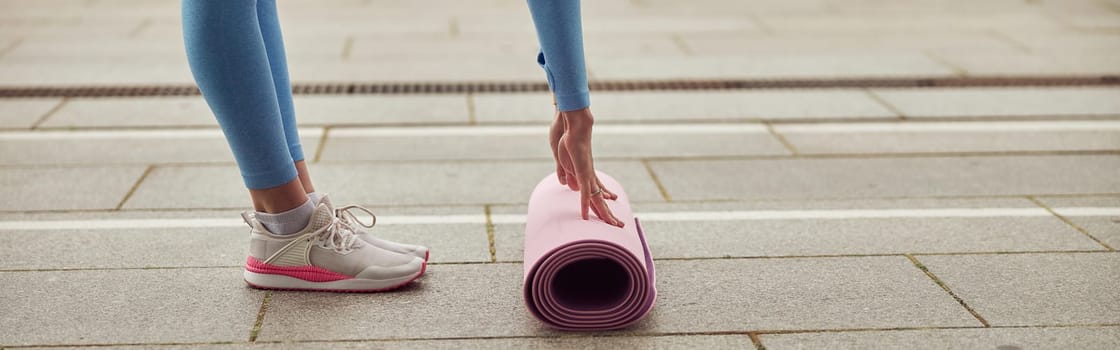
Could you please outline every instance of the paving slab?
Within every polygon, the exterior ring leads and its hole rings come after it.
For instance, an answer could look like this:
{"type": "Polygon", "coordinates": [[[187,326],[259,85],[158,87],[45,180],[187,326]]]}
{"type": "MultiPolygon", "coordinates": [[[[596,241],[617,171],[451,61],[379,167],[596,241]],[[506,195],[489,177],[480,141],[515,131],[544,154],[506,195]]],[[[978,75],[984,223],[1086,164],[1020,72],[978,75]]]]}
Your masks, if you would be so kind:
{"type": "MultiPolygon", "coordinates": [[[[421,96],[401,95],[346,95],[338,96],[316,95],[298,95],[293,97],[297,113],[297,122],[302,125],[464,123],[468,122],[466,97],[462,95],[421,96]]],[[[58,128],[117,127],[216,126],[217,122],[203,98],[199,96],[167,97],[72,99],[43,123],[43,127],[58,128]]]]}
{"type": "MultiPolygon", "coordinates": [[[[520,35],[513,33],[468,33],[460,35],[404,38],[380,36],[356,36],[346,59],[356,62],[374,62],[380,60],[393,60],[405,58],[418,59],[446,59],[450,57],[488,57],[501,60],[530,62],[534,61],[539,49],[538,41],[534,34],[520,35]]],[[[592,61],[617,55],[632,55],[636,54],[677,56],[685,54],[669,33],[633,34],[590,36],[585,37],[585,56],[592,61]]]]}
{"type": "Polygon", "coordinates": [[[289,67],[293,81],[304,82],[438,82],[487,81],[545,81],[545,75],[532,57],[496,60],[492,58],[480,57],[457,57],[452,60],[446,58],[436,59],[416,59],[402,58],[390,60],[360,61],[323,60],[318,62],[307,60],[289,67]]]}
{"type": "Polygon", "coordinates": [[[31,272],[0,272],[0,279],[5,287],[0,293],[0,302],[13,307],[0,316],[0,326],[7,330],[0,337],[0,342],[7,346],[21,345],[146,343],[151,342],[204,342],[241,341],[247,339],[265,293],[247,288],[241,280],[241,270],[236,268],[205,268],[196,269],[118,270],[31,272]]]}
{"type": "Polygon", "coordinates": [[[0,99],[0,129],[28,129],[32,127],[61,102],[61,98],[29,98],[27,99],[0,99]]]}
{"type": "MultiPolygon", "coordinates": [[[[46,269],[91,267],[110,268],[239,266],[244,262],[248,228],[243,224],[238,210],[129,210],[105,212],[72,212],[0,213],[0,241],[14,242],[9,247],[0,249],[6,258],[0,260],[0,269],[46,269]],[[160,230],[140,229],[141,225],[151,225],[153,219],[163,222],[160,230]],[[60,254],[42,255],[27,247],[58,250],[60,254]],[[37,228],[28,228],[29,222],[37,228]]],[[[433,249],[432,263],[489,262],[490,258],[483,206],[452,207],[370,207],[378,217],[377,225],[370,232],[377,237],[394,241],[421,244],[433,249]],[[440,222],[443,216],[459,217],[451,222],[440,222]],[[428,222],[416,222],[417,218],[428,222]]],[[[370,219],[363,214],[360,219],[368,223],[370,219]]],[[[350,204],[336,201],[338,205],[350,204]]]]}
{"type": "MultiPolygon", "coordinates": [[[[1045,35],[1030,34],[1007,31],[1004,34],[1032,50],[1046,50],[1059,49],[1068,50],[1091,49],[1111,50],[1115,52],[1120,50],[1120,33],[1071,32],[1067,34],[1045,35]]],[[[1112,17],[1113,22],[1120,22],[1120,17],[1112,17]]]]}
{"type": "Polygon", "coordinates": [[[946,64],[962,71],[965,75],[974,76],[988,76],[1015,75],[1028,76],[1088,73],[1081,70],[1061,63],[1052,57],[1036,52],[1025,52],[1021,49],[1002,50],[978,49],[962,49],[958,50],[933,50],[927,53],[936,59],[946,64]]]}
{"type": "Polygon", "coordinates": [[[1064,30],[1060,23],[1043,13],[1001,10],[975,13],[954,13],[950,15],[934,12],[914,11],[912,7],[902,11],[909,16],[902,16],[897,12],[885,12],[863,11],[839,15],[827,12],[778,14],[761,18],[762,24],[777,33],[829,33],[852,32],[860,33],[877,32],[912,33],[989,30],[996,29],[1007,31],[1023,30],[1028,32],[1064,30]]]}
{"type": "Polygon", "coordinates": [[[1120,156],[992,156],[938,157],[898,158],[894,157],[749,160],[702,160],[652,161],[651,166],[670,196],[676,200],[749,199],[801,199],[936,196],[982,196],[1115,193],[1120,187],[1120,179],[1113,175],[1120,164],[1120,156]],[[1067,169],[1079,169],[1073,173],[1067,169]]]}
{"type": "MultiPolygon", "coordinates": [[[[588,36],[607,34],[632,33],[728,32],[749,31],[759,31],[760,29],[753,21],[737,16],[720,16],[716,15],[700,16],[693,16],[677,14],[640,14],[620,13],[609,17],[603,16],[588,17],[582,21],[583,31],[588,36]]],[[[460,31],[467,34],[518,31],[533,32],[531,17],[526,14],[522,16],[472,16],[460,18],[459,25],[460,31]]],[[[590,16],[593,12],[587,12],[590,16]]]]}
{"type": "Polygon", "coordinates": [[[774,130],[785,138],[800,154],[862,154],[948,152],[1008,152],[1031,151],[1097,151],[1120,150],[1120,122],[1106,121],[1018,122],[952,122],[837,124],[783,124],[774,126],[774,130]]]}
{"type": "Polygon", "coordinates": [[[322,340],[455,337],[484,337],[549,334],[545,327],[532,319],[522,302],[520,288],[522,269],[519,264],[470,264],[466,265],[432,265],[421,279],[393,293],[365,294],[333,294],[294,292],[273,294],[258,341],[289,340],[322,340]]]}
{"type": "Polygon", "coordinates": [[[909,118],[964,118],[981,116],[986,117],[1043,117],[1110,116],[1120,115],[1120,89],[1103,87],[1074,87],[1070,88],[946,88],[924,89],[875,89],[871,91],[909,118]]]}
{"type": "Polygon", "coordinates": [[[1080,197],[1076,198],[1054,197],[1047,197],[1039,198],[1043,203],[1052,208],[1060,215],[1064,215],[1069,220],[1078,226],[1084,229],[1091,235],[1114,249],[1120,249],[1120,218],[1113,216],[1079,216],[1069,215],[1068,211],[1062,208],[1095,207],[1115,208],[1120,207],[1120,197],[1112,196],[1103,196],[1101,197],[1080,197]]]}
{"type": "Polygon", "coordinates": [[[918,256],[917,259],[978,313],[994,326],[1056,325],[1071,324],[1114,324],[1120,321],[1120,292],[1115,287],[1120,277],[1120,253],[1046,253],[1032,254],[942,256],[918,256]]]}
{"type": "Polygon", "coordinates": [[[297,121],[302,125],[342,125],[355,124],[359,125],[386,124],[465,124],[469,121],[467,100],[464,95],[346,95],[340,96],[311,95],[294,97],[297,110],[297,121]]]}
{"type": "Polygon", "coordinates": [[[13,87],[70,86],[103,85],[155,85],[170,84],[179,85],[190,84],[194,82],[187,65],[174,62],[159,62],[140,65],[129,62],[9,62],[0,65],[0,86],[13,87]]]}
{"type": "MultiPolygon", "coordinates": [[[[480,159],[553,159],[548,143],[548,125],[524,126],[404,128],[331,128],[330,136],[320,157],[321,161],[350,160],[457,160],[480,159]]],[[[679,125],[596,125],[593,146],[597,159],[622,158],[732,156],[757,155],[789,155],[789,151],[761,124],[679,125]]]]}
{"type": "MultiPolygon", "coordinates": [[[[901,257],[879,258],[674,261],[659,263],[659,303],[648,319],[624,332],[638,334],[656,334],[670,332],[725,332],[758,329],[825,329],[855,327],[889,327],[901,324],[931,326],[973,326],[979,323],[907,260],[901,257]],[[782,277],[791,273],[807,277],[794,282],[782,277]],[[755,277],[749,278],[728,271],[749,271],[755,277]],[[812,300],[791,305],[788,300],[812,300]]],[[[473,264],[469,265],[435,265],[419,283],[393,294],[327,296],[311,293],[274,294],[259,340],[361,339],[395,338],[531,336],[557,334],[532,319],[524,309],[520,294],[521,264],[473,264]],[[448,322],[447,315],[453,315],[454,322],[448,322]],[[330,318],[330,324],[319,321],[330,318]]]]}
{"type": "MultiPolygon", "coordinates": [[[[554,171],[554,161],[459,162],[415,163],[410,162],[366,164],[320,164],[312,166],[312,174],[319,188],[332,192],[335,202],[369,205],[446,205],[500,203],[525,203],[532,188],[545,176],[554,171]],[[414,186],[402,186],[392,179],[408,178],[414,186]]],[[[228,165],[186,166],[157,167],[138,188],[125,207],[129,209],[150,208],[241,208],[249,205],[247,192],[243,186],[236,167],[228,165]]],[[[598,168],[628,184],[629,193],[634,200],[660,200],[659,192],[642,164],[636,161],[597,161],[598,168]]]]}
{"type": "MultiPolygon", "coordinates": [[[[106,62],[121,61],[138,63],[167,62],[187,64],[185,49],[181,36],[178,40],[122,38],[83,40],[79,38],[28,38],[3,56],[5,62],[106,62]]],[[[338,57],[344,45],[344,38],[321,38],[315,41],[295,37],[291,40],[286,40],[285,48],[288,59],[297,61],[307,58],[338,57]]]]}
{"type": "MultiPolygon", "coordinates": [[[[667,336],[655,335],[653,336],[608,336],[586,337],[570,336],[478,339],[408,340],[337,341],[313,342],[266,342],[260,341],[253,343],[181,345],[160,345],[159,348],[174,349],[209,349],[216,350],[249,348],[254,349],[412,349],[418,348],[451,350],[466,349],[580,349],[603,350],[628,349],[693,349],[697,347],[708,348],[731,348],[746,349],[754,346],[746,335],[679,335],[667,336]]],[[[97,346],[97,349],[133,349],[150,347],[153,345],[128,345],[124,346],[97,346]]],[[[59,349],[56,347],[30,347],[27,349],[59,349]]],[[[88,349],[93,347],[71,347],[75,349],[88,349]]]]}
{"type": "MultiPolygon", "coordinates": [[[[164,164],[187,163],[228,162],[234,158],[221,131],[216,129],[203,129],[86,131],[37,131],[0,133],[0,147],[11,152],[0,153],[0,164],[38,164],[42,165],[105,164],[164,164]]],[[[305,153],[315,155],[323,129],[305,129],[300,131],[301,143],[305,153]]]]}
{"type": "Polygon", "coordinates": [[[4,201],[0,206],[0,210],[9,211],[53,210],[81,210],[114,209],[143,174],[146,166],[54,167],[26,167],[6,166],[0,173],[0,194],[7,198],[18,198],[19,200],[4,201]]]}
{"type": "Polygon", "coordinates": [[[856,349],[906,349],[923,350],[946,349],[1033,349],[1056,348],[1097,349],[1102,350],[1120,347],[1120,327],[1061,327],[1059,328],[1016,328],[917,330],[821,333],[775,334],[764,334],[759,336],[763,345],[772,350],[841,348],[856,349]]]}
{"type": "Polygon", "coordinates": [[[785,330],[916,327],[964,327],[981,325],[973,317],[904,257],[864,257],[853,258],[696,260],[658,262],[659,301],[646,323],[653,330],[693,332],[706,331],[785,330]]]}
{"type": "Polygon", "coordinates": [[[135,229],[69,229],[0,231],[0,242],[5,242],[1,248],[0,270],[112,268],[142,268],[239,266],[244,263],[248,240],[248,227],[242,227],[135,229]],[[37,252],[52,251],[58,253],[46,255],[37,252]]]}
{"type": "Polygon", "coordinates": [[[1120,50],[1086,50],[1076,54],[1070,54],[1059,49],[1047,52],[1047,55],[1070,70],[1073,74],[1096,75],[1113,75],[1120,74],[1120,68],[1115,63],[1120,57],[1120,50]]]}
{"type": "Polygon", "coordinates": [[[822,34],[812,35],[805,34],[769,35],[761,33],[729,33],[708,33],[680,34],[681,38],[692,54],[732,54],[758,52],[777,52],[814,54],[827,53],[890,50],[911,50],[916,51],[928,49],[959,48],[975,49],[1014,48],[1011,44],[989,33],[944,33],[940,35],[926,35],[918,36],[891,32],[858,34],[848,33],[822,34]]]}
{"type": "MultiPolygon", "coordinates": [[[[1025,199],[896,199],[890,200],[750,201],[744,202],[684,203],[634,203],[655,259],[666,259],[874,254],[1054,251],[1105,250],[1101,246],[1025,199]],[[920,217],[933,211],[981,209],[998,210],[1003,209],[1036,210],[1038,217],[1000,216],[997,212],[985,217],[920,217]],[[685,213],[700,213],[723,218],[699,221],[668,218],[666,214],[679,216],[685,213]],[[892,211],[900,217],[854,217],[856,210],[892,211]],[[752,219],[733,216],[739,212],[756,212],[752,219]],[[780,218],[800,212],[801,218],[780,218]]],[[[522,261],[524,223],[496,223],[494,230],[497,261],[522,261]]],[[[524,206],[500,206],[491,209],[493,215],[525,215],[524,206]]]]}
{"type": "MultiPolygon", "coordinates": [[[[701,91],[641,92],[597,92],[592,95],[592,106],[597,122],[694,121],[809,120],[861,119],[893,119],[897,116],[861,90],[806,90],[701,91]]],[[[481,123],[520,122],[547,124],[551,122],[553,114],[551,95],[544,93],[525,94],[489,94],[473,96],[476,118],[481,123]]]]}
{"type": "Polygon", "coordinates": [[[947,77],[955,74],[950,68],[920,53],[884,55],[880,53],[811,55],[759,53],[721,56],[657,57],[619,57],[589,62],[589,69],[596,79],[639,79],[646,80],[669,79],[750,79],[841,78],[936,77],[947,77]]]}
{"type": "Polygon", "coordinates": [[[122,127],[176,127],[180,126],[201,127],[214,127],[218,125],[204,99],[199,96],[184,96],[186,97],[102,98],[71,98],[55,113],[45,120],[41,126],[45,128],[99,128],[122,127]]]}

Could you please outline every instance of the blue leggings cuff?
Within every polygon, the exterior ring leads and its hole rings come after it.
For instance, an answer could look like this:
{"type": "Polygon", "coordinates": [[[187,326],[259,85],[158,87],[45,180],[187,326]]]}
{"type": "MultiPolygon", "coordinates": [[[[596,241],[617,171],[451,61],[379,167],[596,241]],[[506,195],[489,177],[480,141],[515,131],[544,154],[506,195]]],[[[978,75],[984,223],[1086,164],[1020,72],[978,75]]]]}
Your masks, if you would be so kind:
{"type": "Polygon", "coordinates": [[[556,100],[558,109],[563,112],[572,111],[587,108],[590,106],[590,95],[588,91],[579,92],[579,93],[563,95],[555,94],[554,96],[556,100]]]}
{"type": "Polygon", "coordinates": [[[289,145],[289,152],[291,156],[293,162],[300,161],[305,159],[305,157],[301,144],[297,143],[293,145],[289,145]]]}
{"type": "Polygon", "coordinates": [[[295,167],[292,163],[287,163],[282,167],[252,174],[242,173],[242,177],[247,188],[250,189],[266,189],[275,187],[286,184],[294,180],[298,177],[298,173],[295,167]]]}

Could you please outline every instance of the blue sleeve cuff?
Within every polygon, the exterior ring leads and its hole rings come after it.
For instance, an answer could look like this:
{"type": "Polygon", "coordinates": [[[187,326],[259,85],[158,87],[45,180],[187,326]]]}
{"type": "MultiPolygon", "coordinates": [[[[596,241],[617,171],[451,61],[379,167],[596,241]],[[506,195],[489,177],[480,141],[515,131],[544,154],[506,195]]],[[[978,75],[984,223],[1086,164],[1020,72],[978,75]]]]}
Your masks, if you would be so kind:
{"type": "Polygon", "coordinates": [[[576,94],[560,95],[554,95],[559,110],[563,112],[572,111],[586,108],[590,106],[590,95],[588,91],[584,91],[576,94]]]}

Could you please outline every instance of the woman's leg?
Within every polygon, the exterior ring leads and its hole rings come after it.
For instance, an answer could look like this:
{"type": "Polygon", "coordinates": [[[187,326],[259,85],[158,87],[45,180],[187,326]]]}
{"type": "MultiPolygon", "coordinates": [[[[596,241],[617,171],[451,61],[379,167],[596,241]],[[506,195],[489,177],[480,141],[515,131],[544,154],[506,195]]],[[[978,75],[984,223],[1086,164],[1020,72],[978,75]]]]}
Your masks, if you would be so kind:
{"type": "Polygon", "coordinates": [[[544,68],[558,108],[562,112],[578,110],[589,107],[590,102],[584,55],[579,0],[528,0],[529,8],[538,36],[541,49],[538,55],[538,63],[544,68]]]}
{"type": "Polygon", "coordinates": [[[286,212],[305,204],[307,198],[297,173],[284,129],[283,118],[269,61],[258,20],[257,1],[200,0],[184,0],[182,4],[184,37],[188,59],[192,73],[207,102],[215,115],[228,141],[257,210],[266,213],[286,212]]]}
{"type": "Polygon", "coordinates": [[[290,155],[297,171],[300,182],[307,193],[311,193],[315,191],[305,162],[298,131],[287,65],[286,53],[276,6],[276,0],[257,0],[257,17],[268,59],[284,131],[290,155]]]}

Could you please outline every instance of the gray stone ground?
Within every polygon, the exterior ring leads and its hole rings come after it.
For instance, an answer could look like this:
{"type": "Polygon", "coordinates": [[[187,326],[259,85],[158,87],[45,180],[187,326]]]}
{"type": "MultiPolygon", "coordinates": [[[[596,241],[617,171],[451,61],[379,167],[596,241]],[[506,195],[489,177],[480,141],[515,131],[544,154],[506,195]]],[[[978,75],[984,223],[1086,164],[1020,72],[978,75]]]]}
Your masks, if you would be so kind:
{"type": "MultiPolygon", "coordinates": [[[[1120,88],[1114,87],[1019,87],[896,89],[864,88],[594,93],[598,166],[624,182],[645,224],[658,266],[659,303],[648,319],[627,331],[568,335],[546,329],[530,317],[520,300],[522,216],[529,189],[552,168],[544,136],[552,108],[547,94],[296,96],[302,134],[317,185],[341,202],[373,206],[381,216],[380,235],[423,243],[435,249],[429,276],[397,293],[327,295],[246,289],[239,276],[246,236],[236,214],[248,204],[232,159],[204,102],[199,97],[0,98],[0,227],[0,347],[195,348],[729,348],[1120,349],[1120,104],[1120,88]]],[[[593,79],[748,79],[1003,76],[1099,76],[1120,74],[1120,0],[737,0],[589,0],[583,2],[590,74],[593,79]]],[[[294,82],[544,81],[534,62],[535,39],[523,0],[280,0],[294,82]]],[[[182,49],[177,1],[165,0],[0,0],[0,87],[192,83],[182,49]]]]}

